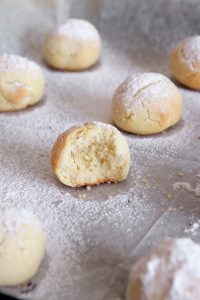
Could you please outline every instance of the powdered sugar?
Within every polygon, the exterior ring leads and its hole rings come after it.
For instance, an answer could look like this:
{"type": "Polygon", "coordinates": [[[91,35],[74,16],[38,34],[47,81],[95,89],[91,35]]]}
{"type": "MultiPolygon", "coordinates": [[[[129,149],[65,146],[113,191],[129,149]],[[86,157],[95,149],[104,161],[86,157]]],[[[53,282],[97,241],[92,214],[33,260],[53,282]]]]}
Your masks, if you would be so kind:
{"type": "Polygon", "coordinates": [[[79,127],[86,126],[91,124],[102,127],[102,128],[107,129],[118,130],[115,127],[110,124],[97,121],[90,121],[92,122],[81,124],[77,124],[68,129],[68,132],[70,132],[74,129],[79,127]]]}
{"type": "Polygon", "coordinates": [[[27,225],[31,227],[39,224],[37,220],[35,218],[32,213],[22,208],[18,209],[11,208],[7,208],[0,212],[0,224],[1,222],[6,231],[10,232],[14,232],[20,230],[20,229],[23,225],[27,225]]]}
{"type": "MultiPolygon", "coordinates": [[[[182,52],[184,62],[187,62],[193,64],[198,64],[200,61],[200,36],[195,36],[193,37],[187,38],[187,39],[183,41],[182,52]]],[[[195,65],[192,66],[195,67],[195,65]]]]}
{"type": "Polygon", "coordinates": [[[178,190],[182,188],[186,189],[188,191],[193,191],[191,187],[190,183],[186,182],[177,182],[173,184],[173,189],[178,190]]]}
{"type": "MultiPolygon", "coordinates": [[[[113,101],[115,104],[116,110],[118,105],[121,110],[124,106],[124,110],[128,113],[132,113],[134,114],[140,111],[144,111],[144,103],[141,102],[145,100],[150,106],[157,105],[157,101],[153,102],[159,95],[159,100],[166,100],[166,96],[167,96],[171,93],[171,89],[174,88],[172,83],[169,80],[169,79],[162,75],[157,73],[136,73],[126,79],[119,87],[116,91],[113,97],[113,101]]],[[[165,102],[162,103],[165,105],[165,102]]]]}
{"type": "Polygon", "coordinates": [[[63,35],[69,38],[82,42],[90,41],[94,43],[99,42],[100,39],[99,34],[95,27],[92,24],[85,20],[77,19],[70,19],[64,24],[62,24],[55,28],[53,32],[55,34],[63,35]]]}
{"type": "MultiPolygon", "coordinates": [[[[22,87],[23,89],[25,85],[22,83],[18,81],[14,81],[16,82],[9,83],[9,88],[14,91],[17,89],[22,87]]],[[[31,90],[31,87],[27,85],[26,86],[26,90],[31,90]]]]}
{"type": "Polygon", "coordinates": [[[8,54],[4,54],[0,56],[0,73],[1,73],[7,72],[14,73],[22,71],[25,73],[31,73],[32,76],[41,75],[42,72],[39,66],[34,62],[27,59],[27,58],[15,55],[8,54]]]}
{"type": "Polygon", "coordinates": [[[200,221],[194,223],[189,227],[191,228],[186,228],[185,231],[187,233],[191,233],[189,234],[196,235],[198,233],[200,226],[200,221]]]}
{"type": "Polygon", "coordinates": [[[21,82],[17,81],[14,82],[9,85],[14,89],[18,89],[16,88],[23,86],[23,84],[21,82]]]}
{"type": "Polygon", "coordinates": [[[117,129],[113,126],[109,124],[97,121],[92,121],[91,123],[104,128],[107,129],[111,129],[115,130],[117,129]]]}
{"type": "MultiPolygon", "coordinates": [[[[149,281],[153,278],[155,278],[156,274],[160,264],[160,262],[159,258],[155,256],[156,257],[152,257],[152,258],[147,264],[147,272],[148,273],[144,274],[144,280],[147,285],[149,281]]],[[[150,287],[151,289],[151,284],[150,287]]]]}
{"type": "Polygon", "coordinates": [[[142,285],[141,294],[148,300],[161,299],[164,294],[165,298],[171,300],[189,300],[198,299],[198,297],[200,290],[198,283],[200,279],[200,269],[197,263],[200,253],[200,246],[194,243],[192,240],[184,238],[185,239],[170,240],[166,240],[156,247],[149,255],[138,262],[133,268],[131,277],[131,281],[133,281],[140,277],[142,285]]]}

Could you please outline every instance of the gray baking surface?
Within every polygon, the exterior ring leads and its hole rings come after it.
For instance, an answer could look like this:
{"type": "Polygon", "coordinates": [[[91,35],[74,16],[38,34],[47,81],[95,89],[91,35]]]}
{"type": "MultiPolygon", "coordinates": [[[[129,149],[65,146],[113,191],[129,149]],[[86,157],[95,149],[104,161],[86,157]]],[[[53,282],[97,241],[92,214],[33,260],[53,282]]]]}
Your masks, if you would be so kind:
{"type": "Polygon", "coordinates": [[[118,184],[110,184],[93,187],[89,190],[84,189],[72,189],[60,184],[51,171],[50,162],[50,150],[57,136],[72,125],[93,120],[111,123],[111,98],[115,89],[126,77],[134,72],[159,72],[170,77],[168,66],[168,53],[173,44],[186,36],[198,34],[200,30],[200,7],[198,0],[137,0],[108,0],[56,1],[45,1],[1,0],[0,11],[0,51],[26,56],[40,64],[43,68],[47,84],[45,96],[41,104],[18,112],[0,114],[0,206],[24,207],[32,211],[42,222],[47,238],[47,255],[38,274],[32,281],[32,285],[29,292],[25,288],[1,289],[23,299],[60,300],[123,300],[128,274],[131,264],[154,244],[168,236],[189,236],[200,242],[200,198],[194,190],[198,186],[200,167],[200,93],[179,86],[185,101],[183,119],[178,125],[161,134],[149,137],[142,137],[126,134],[131,150],[131,170],[127,180],[118,184]],[[42,60],[41,45],[46,33],[56,22],[65,20],[68,16],[85,18],[93,22],[100,31],[103,41],[103,50],[101,60],[95,67],[83,72],[60,72],[49,69],[42,60]],[[188,191],[184,186],[179,189],[172,188],[175,182],[189,182],[192,188],[188,191]],[[83,194],[85,199],[81,200],[83,194]]]}

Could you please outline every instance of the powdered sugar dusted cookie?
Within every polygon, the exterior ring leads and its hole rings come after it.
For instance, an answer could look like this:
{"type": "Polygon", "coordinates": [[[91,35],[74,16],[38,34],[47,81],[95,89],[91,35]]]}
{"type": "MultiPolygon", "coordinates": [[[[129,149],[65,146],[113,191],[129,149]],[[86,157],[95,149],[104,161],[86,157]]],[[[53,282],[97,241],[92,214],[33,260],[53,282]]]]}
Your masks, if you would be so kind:
{"type": "Polygon", "coordinates": [[[199,90],[200,88],[200,36],[194,36],[186,39],[178,43],[176,46],[172,51],[170,57],[170,61],[171,71],[174,77],[180,82],[186,86],[190,88],[199,90]]]}
{"type": "Polygon", "coordinates": [[[116,128],[110,125],[98,122],[92,122],[71,128],[58,137],[58,138],[52,149],[52,156],[51,161],[53,170],[60,181],[66,185],[73,187],[76,187],[88,185],[93,185],[106,182],[116,182],[124,180],[127,176],[130,166],[130,157],[129,148],[125,138],[116,128]]]}
{"type": "Polygon", "coordinates": [[[88,68],[95,64],[98,60],[100,55],[101,49],[101,39],[99,34],[96,28],[92,24],[85,20],[77,19],[70,19],[65,23],[60,25],[55,28],[50,32],[45,41],[43,49],[44,57],[49,65],[53,67],[58,69],[71,70],[80,70],[88,68]]]}
{"type": "Polygon", "coordinates": [[[15,55],[5,54],[0,56],[0,111],[10,111],[19,110],[36,103],[41,99],[44,93],[45,86],[45,82],[43,74],[41,68],[34,62],[22,57],[15,55]]]}
{"type": "Polygon", "coordinates": [[[36,218],[29,212],[24,209],[19,209],[19,210],[12,208],[8,208],[0,212],[0,286],[13,286],[27,282],[31,278],[35,275],[39,267],[44,255],[45,251],[45,240],[43,232],[40,224],[36,218]]]}
{"type": "Polygon", "coordinates": [[[199,299],[200,291],[200,266],[199,262],[200,252],[200,246],[191,240],[186,238],[180,239],[169,239],[163,242],[152,250],[148,255],[138,261],[133,267],[130,276],[127,292],[127,300],[164,300],[162,299],[171,300],[195,300],[199,299]]]}
{"type": "Polygon", "coordinates": [[[181,94],[175,85],[166,77],[157,73],[136,73],[126,79],[117,89],[112,100],[112,115],[115,122],[120,128],[128,132],[143,135],[148,135],[158,133],[175,124],[179,121],[182,115],[183,107],[183,100],[181,94]]]}

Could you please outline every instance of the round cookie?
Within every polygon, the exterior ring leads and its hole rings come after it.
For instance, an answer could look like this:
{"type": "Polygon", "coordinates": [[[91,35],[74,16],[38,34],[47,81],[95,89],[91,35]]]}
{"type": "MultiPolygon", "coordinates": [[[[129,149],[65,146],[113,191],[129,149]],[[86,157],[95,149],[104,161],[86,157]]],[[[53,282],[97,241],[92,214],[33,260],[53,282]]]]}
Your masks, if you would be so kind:
{"type": "Polygon", "coordinates": [[[112,113],[113,119],[118,126],[120,128],[128,132],[141,135],[149,135],[161,132],[177,123],[181,119],[183,108],[183,100],[181,94],[175,85],[166,77],[157,73],[136,73],[126,79],[117,89],[112,100],[112,113]]]}
{"type": "Polygon", "coordinates": [[[0,111],[12,111],[19,110],[36,103],[41,99],[44,93],[45,86],[45,82],[43,74],[41,69],[36,63],[25,58],[20,56],[7,54],[0,55],[0,111]]]}
{"type": "Polygon", "coordinates": [[[39,267],[44,255],[45,251],[45,239],[40,225],[30,212],[28,212],[24,209],[16,210],[18,209],[5,209],[4,211],[0,211],[0,286],[13,286],[21,284],[26,282],[35,275],[39,267]]]}
{"type": "Polygon", "coordinates": [[[171,71],[173,75],[179,82],[188,87],[194,89],[199,90],[200,88],[200,36],[195,36],[186,39],[178,43],[175,48],[171,51],[170,58],[170,65],[171,71]]]}
{"type": "Polygon", "coordinates": [[[66,185],[73,187],[77,187],[89,185],[93,185],[106,182],[116,182],[124,180],[128,174],[130,166],[130,157],[129,148],[126,139],[116,128],[110,125],[98,122],[92,122],[71,128],[59,136],[53,147],[51,159],[52,167],[54,172],[60,181],[66,185]]]}
{"type": "Polygon", "coordinates": [[[101,39],[99,34],[96,28],[92,24],[85,20],[77,19],[69,19],[66,23],[59,26],[52,30],[47,37],[44,44],[43,51],[44,57],[47,63],[52,67],[57,69],[70,70],[81,70],[89,68],[97,62],[100,56],[101,48],[101,39]]]}
{"type": "Polygon", "coordinates": [[[133,267],[130,276],[127,292],[126,300],[194,300],[198,300],[200,293],[200,266],[199,262],[200,252],[200,246],[191,240],[186,238],[180,239],[169,239],[163,242],[152,250],[149,254],[138,261],[133,267]]]}

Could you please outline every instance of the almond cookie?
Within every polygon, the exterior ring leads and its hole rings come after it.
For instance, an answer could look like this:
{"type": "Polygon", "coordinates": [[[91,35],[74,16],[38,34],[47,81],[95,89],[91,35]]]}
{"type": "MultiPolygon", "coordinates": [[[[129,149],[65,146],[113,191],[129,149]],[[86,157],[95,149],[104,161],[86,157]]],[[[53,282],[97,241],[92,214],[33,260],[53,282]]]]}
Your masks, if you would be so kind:
{"type": "Polygon", "coordinates": [[[183,108],[183,101],[182,96],[177,87],[166,77],[157,73],[136,73],[126,79],[117,89],[112,100],[112,113],[113,119],[118,126],[120,128],[128,132],[141,135],[149,135],[161,132],[177,123],[181,119],[183,108]]]}
{"type": "Polygon", "coordinates": [[[53,147],[51,159],[52,167],[54,172],[60,181],[66,185],[73,187],[77,187],[97,184],[107,182],[116,182],[124,180],[128,174],[130,166],[130,156],[128,144],[124,136],[114,127],[110,125],[98,122],[91,122],[79,126],[73,127],[59,136],[53,147]]]}
{"type": "Polygon", "coordinates": [[[100,56],[101,50],[101,39],[99,34],[96,28],[92,24],[85,20],[77,19],[70,19],[65,23],[60,25],[53,29],[48,35],[46,39],[44,44],[43,51],[44,57],[47,63],[52,67],[57,69],[68,70],[74,70],[78,71],[81,70],[86,69],[94,65],[98,60],[100,56]]]}
{"type": "Polygon", "coordinates": [[[31,61],[26,58],[15,55],[5,54],[0,56],[0,111],[13,111],[23,109],[28,106],[32,105],[40,101],[43,96],[45,87],[45,82],[43,73],[41,69],[35,62],[31,61]]]}

